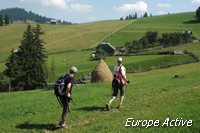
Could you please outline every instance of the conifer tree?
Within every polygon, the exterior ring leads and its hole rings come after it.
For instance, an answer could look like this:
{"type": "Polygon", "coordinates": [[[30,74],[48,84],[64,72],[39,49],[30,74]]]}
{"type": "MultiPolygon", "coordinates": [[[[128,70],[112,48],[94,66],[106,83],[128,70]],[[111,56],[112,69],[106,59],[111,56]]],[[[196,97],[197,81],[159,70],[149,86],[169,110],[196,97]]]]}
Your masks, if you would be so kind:
{"type": "Polygon", "coordinates": [[[10,21],[8,15],[6,15],[5,18],[5,24],[8,25],[10,24],[10,21]]]}
{"type": "Polygon", "coordinates": [[[148,13],[146,11],[143,16],[143,18],[144,18],[148,17],[148,13]]]}
{"type": "Polygon", "coordinates": [[[3,26],[3,17],[0,13],[0,26],[3,26]]]}
{"type": "Polygon", "coordinates": [[[136,12],[134,16],[136,16],[133,18],[137,19],[138,17],[137,13],[136,12]]]}
{"type": "Polygon", "coordinates": [[[200,21],[200,5],[196,11],[196,18],[199,22],[200,21]]]}
{"type": "Polygon", "coordinates": [[[18,85],[19,87],[23,87],[24,91],[25,90],[35,89],[34,84],[34,79],[31,78],[34,76],[34,64],[32,56],[31,57],[33,50],[33,33],[30,25],[29,23],[25,32],[24,30],[23,36],[21,41],[21,45],[19,46],[18,57],[17,61],[20,66],[20,71],[22,72],[18,75],[17,79],[19,84],[18,85]]]}
{"type": "MultiPolygon", "coordinates": [[[[28,24],[26,31],[24,31],[23,35],[19,49],[14,55],[16,55],[16,58],[14,59],[16,63],[15,72],[14,70],[15,75],[12,80],[13,86],[19,89],[28,90],[35,89],[39,87],[43,87],[46,83],[46,76],[44,70],[44,64],[46,60],[45,59],[46,57],[44,47],[44,41],[39,37],[43,34],[44,34],[41,30],[41,28],[38,24],[36,28],[32,28],[30,24],[28,24]]],[[[8,72],[11,68],[12,66],[8,64],[6,69],[5,72],[8,72]]],[[[9,56],[8,61],[12,59],[12,52],[10,58],[9,56]]],[[[9,77],[13,76],[8,73],[7,76],[9,77]]]]}
{"type": "Polygon", "coordinates": [[[19,70],[19,66],[17,64],[17,50],[14,51],[12,48],[11,53],[11,55],[10,55],[5,64],[7,68],[8,69],[4,70],[3,74],[7,76],[10,80],[9,92],[11,88],[10,87],[10,86],[14,86],[14,82],[13,82],[16,78],[19,73],[20,73],[19,70]]]}
{"type": "Polygon", "coordinates": [[[41,28],[39,24],[37,24],[36,28],[33,28],[33,32],[34,36],[33,41],[33,46],[32,57],[35,63],[34,66],[35,70],[35,74],[34,76],[36,80],[38,87],[42,87],[46,84],[46,80],[47,76],[45,73],[44,63],[45,63],[47,57],[45,53],[46,53],[44,48],[44,44],[45,44],[44,40],[40,38],[40,37],[45,33],[41,31],[41,28]]]}

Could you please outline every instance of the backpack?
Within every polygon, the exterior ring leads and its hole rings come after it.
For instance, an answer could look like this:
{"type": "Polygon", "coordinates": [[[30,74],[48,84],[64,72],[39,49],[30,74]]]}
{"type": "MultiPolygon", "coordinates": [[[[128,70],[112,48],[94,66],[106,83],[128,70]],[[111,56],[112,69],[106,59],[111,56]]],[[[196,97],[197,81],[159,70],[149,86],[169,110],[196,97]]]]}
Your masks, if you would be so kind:
{"type": "Polygon", "coordinates": [[[116,80],[119,86],[120,85],[125,85],[126,84],[126,80],[122,75],[121,71],[121,67],[120,65],[119,69],[116,70],[114,76],[114,80],[116,80]]]}
{"type": "Polygon", "coordinates": [[[71,77],[67,74],[64,75],[60,77],[60,78],[55,81],[54,86],[54,94],[59,97],[62,96],[66,96],[65,81],[67,79],[71,77]]]}

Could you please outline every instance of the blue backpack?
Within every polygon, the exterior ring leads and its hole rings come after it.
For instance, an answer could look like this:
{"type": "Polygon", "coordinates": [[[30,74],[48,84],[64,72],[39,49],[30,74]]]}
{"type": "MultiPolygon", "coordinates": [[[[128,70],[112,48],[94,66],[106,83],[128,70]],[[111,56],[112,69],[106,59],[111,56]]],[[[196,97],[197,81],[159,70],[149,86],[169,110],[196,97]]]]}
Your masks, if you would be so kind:
{"type": "Polygon", "coordinates": [[[54,86],[54,93],[55,95],[60,97],[61,96],[66,96],[65,81],[67,79],[71,77],[67,74],[64,75],[60,77],[60,78],[55,81],[54,86]]]}

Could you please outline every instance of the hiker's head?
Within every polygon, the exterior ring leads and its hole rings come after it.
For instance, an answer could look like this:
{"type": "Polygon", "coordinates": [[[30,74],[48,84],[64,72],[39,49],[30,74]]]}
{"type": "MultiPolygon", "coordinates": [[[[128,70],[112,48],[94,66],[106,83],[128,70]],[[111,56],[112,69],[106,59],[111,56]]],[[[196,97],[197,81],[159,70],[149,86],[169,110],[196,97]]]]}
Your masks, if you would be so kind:
{"type": "Polygon", "coordinates": [[[76,74],[78,71],[78,69],[74,66],[70,68],[70,74],[76,74]]]}
{"type": "Polygon", "coordinates": [[[117,61],[118,65],[122,64],[122,58],[121,57],[117,59],[117,61]]]}

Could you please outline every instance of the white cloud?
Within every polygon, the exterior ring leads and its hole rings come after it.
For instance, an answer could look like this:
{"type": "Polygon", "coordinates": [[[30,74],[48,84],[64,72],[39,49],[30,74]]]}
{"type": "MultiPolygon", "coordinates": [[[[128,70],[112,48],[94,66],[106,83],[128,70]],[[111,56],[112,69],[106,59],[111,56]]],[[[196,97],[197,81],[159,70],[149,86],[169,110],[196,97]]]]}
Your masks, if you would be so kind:
{"type": "Polygon", "coordinates": [[[25,4],[35,4],[43,6],[49,6],[56,7],[60,9],[67,9],[67,2],[71,1],[69,0],[19,0],[20,3],[25,4]]]}
{"type": "Polygon", "coordinates": [[[20,3],[27,4],[25,3],[29,4],[34,3],[34,0],[19,0],[20,3]]]}
{"type": "Polygon", "coordinates": [[[72,11],[77,12],[88,12],[92,11],[93,6],[91,5],[85,5],[77,3],[78,4],[73,4],[69,7],[71,7],[72,11]]]}
{"type": "Polygon", "coordinates": [[[193,5],[194,4],[197,4],[199,7],[200,3],[200,0],[192,0],[193,5]]]}
{"type": "Polygon", "coordinates": [[[90,18],[89,16],[89,20],[92,21],[96,20],[96,17],[91,16],[90,18]]]}
{"type": "Polygon", "coordinates": [[[168,14],[164,11],[160,11],[159,10],[158,15],[161,15],[168,14]]]}
{"type": "Polygon", "coordinates": [[[159,3],[158,2],[157,7],[162,8],[170,8],[172,6],[170,4],[164,3],[159,3]]]}
{"type": "Polygon", "coordinates": [[[114,7],[115,10],[119,12],[125,13],[134,12],[143,12],[141,13],[146,12],[147,12],[148,7],[147,3],[144,2],[144,1],[140,1],[135,3],[129,4],[131,3],[127,4],[123,4],[122,6],[118,7],[114,7]]]}
{"type": "Polygon", "coordinates": [[[67,4],[65,0],[42,0],[42,5],[47,6],[54,6],[61,9],[67,9],[67,4]]]}

